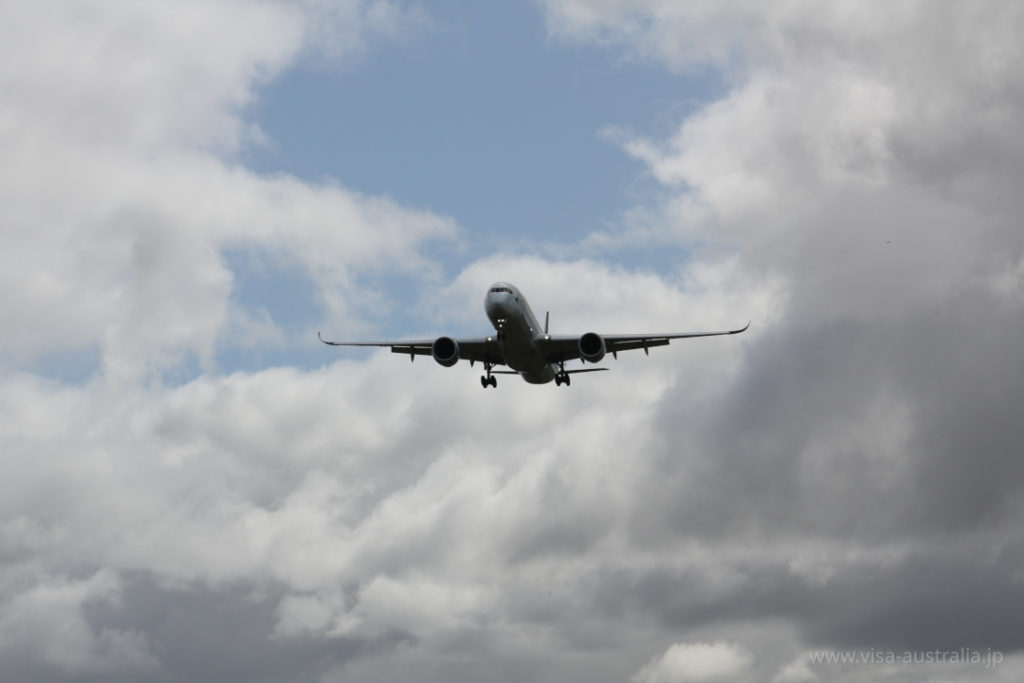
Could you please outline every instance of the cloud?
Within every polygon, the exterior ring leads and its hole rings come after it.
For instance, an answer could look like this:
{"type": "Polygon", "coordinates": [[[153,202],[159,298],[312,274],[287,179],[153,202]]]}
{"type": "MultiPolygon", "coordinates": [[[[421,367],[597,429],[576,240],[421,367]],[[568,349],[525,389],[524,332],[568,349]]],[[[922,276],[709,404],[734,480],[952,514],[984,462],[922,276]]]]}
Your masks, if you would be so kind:
{"type": "Polygon", "coordinates": [[[408,7],[389,0],[300,0],[306,37],[306,45],[331,60],[336,61],[349,58],[353,55],[366,51],[371,43],[385,39],[395,40],[420,31],[431,23],[429,16],[416,6],[408,7]]]}
{"type": "Polygon", "coordinates": [[[307,41],[309,23],[325,30],[340,21],[347,32],[331,43],[340,60],[366,25],[383,22],[382,11],[397,22],[398,10],[383,3],[331,5],[345,17],[316,20],[300,12],[302,5],[229,2],[184,4],[171,11],[159,3],[80,3],[73,12],[47,9],[45,2],[11,9],[2,29],[7,54],[0,81],[11,96],[0,131],[6,151],[2,169],[5,230],[17,240],[17,249],[4,251],[3,288],[22,294],[5,299],[3,347],[7,363],[22,363],[44,353],[97,349],[108,378],[153,376],[195,358],[206,368],[232,328],[259,325],[258,335],[273,339],[276,331],[239,309],[232,296],[234,277],[223,256],[227,250],[251,251],[288,265],[312,282],[325,307],[338,319],[357,319],[359,302],[342,293],[363,271],[386,267],[411,273],[430,270],[417,251],[426,240],[451,238],[455,225],[444,217],[405,209],[388,200],[360,195],[328,181],[316,186],[285,176],[258,176],[230,159],[255,133],[242,115],[258,88],[295,62],[307,41]]]}
{"type": "Polygon", "coordinates": [[[655,658],[631,679],[636,683],[681,683],[687,681],[706,681],[726,679],[733,680],[749,666],[749,655],[741,648],[732,643],[718,642],[714,643],[678,643],[670,646],[660,658],[655,658]]]}
{"type": "MultiPolygon", "coordinates": [[[[944,4],[921,25],[905,5],[885,17],[837,6],[806,12],[800,3],[766,13],[751,5],[629,3],[589,4],[549,3],[551,25],[571,37],[593,25],[613,32],[628,50],[652,33],[679,43],[702,31],[732,41],[755,37],[742,49],[756,68],[745,69],[728,94],[684,121],[671,139],[655,141],[624,135],[621,142],[674,194],[661,207],[663,220],[645,223],[645,238],[696,245],[713,261],[721,245],[735,245],[738,270],[762,274],[778,284],[784,306],[764,341],[752,349],[731,401],[714,412],[724,420],[707,430],[709,440],[693,448],[709,454],[708,468],[722,478],[677,499],[701,501],[700,491],[714,491],[717,500],[734,501],[721,488],[758,481],[766,506],[750,505],[778,525],[823,523],[835,509],[853,528],[899,534],[921,527],[971,527],[1015,510],[1020,472],[1004,455],[1020,437],[1007,410],[1022,390],[1012,350],[1020,341],[1014,297],[1016,265],[1024,248],[1015,224],[1024,211],[1010,186],[1024,174],[1016,153],[1024,140],[1006,113],[1024,106],[1008,75],[1024,61],[1024,54],[1004,30],[1020,13],[1010,5],[995,5],[984,13],[944,4]],[[821,495],[821,515],[790,506],[793,496],[806,502],[821,495]],[[617,32],[611,21],[622,13],[637,19],[617,32]],[[749,468],[758,472],[747,483],[736,474],[749,468]],[[788,521],[770,515],[772,509],[788,510],[788,521]]],[[[716,48],[682,54],[655,40],[656,58],[674,66],[715,59],[716,48]]],[[[706,500],[680,514],[687,519],[733,520],[743,508],[720,509],[706,500]]],[[[693,438],[694,427],[667,414],[664,425],[684,443],[693,438]]],[[[621,240],[637,234],[627,225],[621,240]]]]}
{"type": "Polygon", "coordinates": [[[781,669],[772,680],[776,683],[798,683],[818,680],[818,676],[814,672],[808,665],[808,657],[805,655],[801,655],[781,669]]]}
{"type": "MultiPolygon", "coordinates": [[[[216,679],[624,680],[795,679],[828,672],[802,658],[812,648],[1001,648],[1009,658],[999,671],[936,667],[927,676],[1016,680],[1020,671],[1021,467],[1021,262],[1019,41],[1016,5],[844,6],[553,1],[546,3],[550,31],[679,71],[709,63],[722,70],[729,89],[659,140],[618,129],[616,137],[665,190],[593,241],[608,250],[635,241],[686,252],[677,271],[634,271],[599,261],[496,254],[467,264],[442,288],[424,288],[419,303],[440,327],[480,333],[483,289],[500,278],[521,284],[537,311],[551,310],[553,331],[717,328],[754,320],[742,337],[687,342],[610,362],[615,370],[560,391],[502,378],[500,392],[479,392],[475,369],[323,349],[324,366],[219,374],[214,358],[234,331],[280,340],[275,323],[238,301],[228,251],[254,254],[307,280],[324,318],[339,329],[366,329],[363,280],[383,272],[434,284],[441,278],[423,247],[457,234],[452,220],[337,185],[253,174],[233,157],[259,137],[243,113],[262,85],[316,50],[343,61],[417,26],[418,14],[391,3],[266,3],[85,5],[12,7],[1,27],[0,83],[12,96],[0,119],[3,225],[13,247],[0,256],[4,291],[0,422],[0,662],[25,680],[216,679]],[[99,360],[85,381],[63,382],[33,369],[56,355],[91,351],[99,360]]],[[[844,680],[921,677],[912,667],[843,669],[844,680]]]]}
{"type": "MultiPolygon", "coordinates": [[[[398,642],[413,643],[418,656],[443,668],[444,652],[489,653],[516,661],[558,651],[564,641],[607,642],[606,617],[578,598],[578,581],[592,586],[603,565],[617,557],[624,541],[620,524],[634,504],[637,456],[648,447],[652,405],[667,383],[657,376],[672,362],[664,352],[636,362],[632,372],[608,373],[598,400],[590,392],[538,394],[522,382],[503,382],[499,400],[481,404],[473,370],[447,371],[428,361],[411,365],[383,352],[365,362],[341,361],[314,373],[282,368],[222,377],[207,375],[176,388],[108,388],[102,379],[83,386],[60,385],[26,375],[5,381],[0,403],[10,419],[1,436],[11,455],[4,461],[4,518],[23,520],[5,527],[3,554],[29,567],[64,568],[87,556],[126,583],[122,608],[87,616],[94,631],[111,624],[145,633],[163,671],[183,670],[183,635],[157,619],[163,605],[185,601],[176,619],[200,618],[200,603],[233,615],[252,612],[246,639],[210,634],[212,640],[240,657],[261,638],[272,638],[284,662],[315,645],[342,644],[347,658],[398,642]],[[553,643],[536,634],[551,629],[553,643]]],[[[708,373],[728,372],[730,351],[709,347],[681,356],[708,373]]],[[[578,277],[611,280],[595,263],[567,269],[560,290],[578,277]]],[[[664,304],[675,309],[686,295],[663,285],[664,304]]],[[[623,281],[639,295],[650,280],[623,281]]]]}
{"type": "Polygon", "coordinates": [[[118,603],[120,595],[120,582],[114,572],[104,569],[87,578],[75,581],[67,578],[45,579],[20,591],[0,608],[0,633],[2,637],[2,650],[8,663],[38,660],[52,666],[66,674],[115,672],[119,674],[130,673],[145,675],[157,667],[157,661],[150,651],[146,636],[138,631],[112,628],[96,629],[90,625],[83,612],[89,604],[118,603]],[[60,633],[59,639],[52,636],[60,633]]]}
{"type": "MultiPolygon", "coordinates": [[[[652,139],[619,129],[610,133],[665,189],[668,198],[625,217],[622,226],[594,238],[605,246],[637,242],[688,247],[706,268],[729,254],[736,272],[775,283],[778,306],[758,341],[745,349],[742,370],[717,403],[678,384],[662,398],[656,432],[665,441],[642,489],[650,505],[632,524],[638,538],[689,537],[714,545],[743,537],[760,548],[725,594],[743,595],[742,619],[837,600],[826,610],[787,616],[820,644],[927,648],[929,643],[987,643],[1014,650],[1020,647],[998,609],[986,608],[992,592],[1019,606],[1011,564],[1018,551],[1022,472],[1014,456],[1022,437],[1012,410],[1024,396],[1016,350],[1021,344],[1017,267],[1024,249],[1017,226],[1024,210],[1013,188],[1023,176],[1020,127],[1012,123],[1024,106],[1011,74],[1024,66],[1024,53],[1007,27],[1020,24],[1020,9],[1006,2],[979,11],[952,3],[923,8],[910,2],[879,9],[802,3],[766,8],[753,3],[546,2],[549,31],[564,40],[603,43],[631,56],[684,72],[710,63],[721,68],[728,92],[685,119],[667,139],[652,139]],[[822,591],[769,560],[771,548],[803,538],[805,551],[837,544],[853,561],[828,562],[822,591]],[[920,596],[898,610],[910,621],[896,623],[877,593],[920,596]],[[938,584],[963,586],[959,599],[949,596],[938,584]],[[935,622],[921,616],[934,608],[947,616],[935,622]],[[754,584],[774,586],[761,602],[754,584]],[[933,585],[921,576],[944,576],[933,585]]],[[[651,587],[652,595],[676,594],[700,579],[680,569],[651,587]]],[[[667,620],[680,628],[694,628],[704,611],[682,599],[667,620]]],[[[721,618],[730,608],[712,599],[705,616],[721,618]]]]}

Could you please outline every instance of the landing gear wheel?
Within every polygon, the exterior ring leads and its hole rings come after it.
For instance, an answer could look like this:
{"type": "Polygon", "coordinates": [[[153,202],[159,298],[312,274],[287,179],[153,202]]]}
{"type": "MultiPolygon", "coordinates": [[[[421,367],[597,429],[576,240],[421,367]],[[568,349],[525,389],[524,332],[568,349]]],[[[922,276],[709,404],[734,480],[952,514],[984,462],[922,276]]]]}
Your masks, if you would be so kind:
{"type": "Polygon", "coordinates": [[[490,374],[489,367],[486,375],[481,376],[481,386],[486,389],[489,386],[495,388],[497,387],[497,378],[490,374]]]}
{"type": "Polygon", "coordinates": [[[565,366],[564,361],[559,363],[559,370],[555,376],[556,386],[564,384],[568,387],[570,384],[570,377],[569,373],[565,370],[565,366]]]}

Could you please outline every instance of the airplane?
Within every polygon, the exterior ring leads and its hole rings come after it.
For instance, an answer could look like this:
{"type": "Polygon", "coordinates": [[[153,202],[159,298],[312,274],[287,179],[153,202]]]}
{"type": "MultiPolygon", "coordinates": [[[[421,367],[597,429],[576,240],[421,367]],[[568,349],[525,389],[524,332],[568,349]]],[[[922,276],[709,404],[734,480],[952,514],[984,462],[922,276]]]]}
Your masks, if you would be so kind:
{"type": "Polygon", "coordinates": [[[566,362],[577,359],[584,363],[597,364],[610,352],[616,360],[619,352],[642,348],[647,355],[651,347],[668,345],[671,339],[731,335],[745,332],[750,324],[738,329],[722,331],[656,334],[601,335],[593,332],[576,335],[551,335],[548,331],[550,313],[546,314],[543,330],[519,288],[507,282],[497,282],[488,289],[484,304],[486,314],[495,330],[494,336],[460,339],[444,336],[435,339],[346,342],[328,341],[317,333],[323,343],[334,346],[390,347],[392,352],[409,355],[412,362],[417,355],[430,356],[443,367],[452,367],[460,360],[469,360],[471,367],[476,361],[483,364],[482,387],[497,387],[496,374],[518,375],[530,384],[545,384],[554,380],[556,385],[570,385],[572,374],[609,370],[605,367],[566,369],[566,362]],[[499,365],[507,366],[511,370],[494,370],[499,365]]]}

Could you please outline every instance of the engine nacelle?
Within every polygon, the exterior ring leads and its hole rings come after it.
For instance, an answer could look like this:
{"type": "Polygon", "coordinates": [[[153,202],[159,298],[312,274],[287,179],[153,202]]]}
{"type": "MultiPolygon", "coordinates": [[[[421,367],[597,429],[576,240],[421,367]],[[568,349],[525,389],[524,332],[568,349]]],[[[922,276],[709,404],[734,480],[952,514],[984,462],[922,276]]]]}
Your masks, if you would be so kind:
{"type": "Polygon", "coordinates": [[[604,339],[599,335],[593,332],[589,332],[582,335],[579,340],[578,346],[581,359],[587,362],[596,363],[602,360],[606,353],[606,347],[604,339]]]}
{"type": "Polygon", "coordinates": [[[445,367],[450,367],[456,364],[459,360],[459,350],[457,342],[449,337],[443,336],[436,339],[433,343],[431,348],[432,356],[436,362],[445,367]]]}

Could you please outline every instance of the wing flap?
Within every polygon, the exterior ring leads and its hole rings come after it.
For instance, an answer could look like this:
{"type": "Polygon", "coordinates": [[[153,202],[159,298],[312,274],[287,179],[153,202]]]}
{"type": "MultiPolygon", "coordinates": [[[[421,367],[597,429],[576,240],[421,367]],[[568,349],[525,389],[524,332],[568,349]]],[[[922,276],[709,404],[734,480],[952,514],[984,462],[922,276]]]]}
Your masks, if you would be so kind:
{"type": "MultiPolygon", "coordinates": [[[[318,338],[325,344],[333,346],[390,348],[391,352],[413,356],[432,356],[432,350],[435,339],[407,340],[387,340],[348,342],[338,342],[324,339],[318,330],[318,338]]],[[[459,359],[474,362],[485,362],[504,365],[504,361],[495,338],[477,338],[455,339],[459,349],[459,359]]]]}
{"type": "MultiPolygon", "coordinates": [[[[749,328],[749,321],[744,327],[730,330],[675,333],[613,335],[602,335],[607,353],[639,349],[646,349],[668,345],[671,340],[678,339],[729,335],[742,333],[749,328]]],[[[560,335],[546,337],[538,340],[538,345],[548,362],[558,363],[580,358],[578,345],[580,337],[560,335]]]]}
{"type": "Polygon", "coordinates": [[[396,345],[390,345],[391,352],[396,353],[410,355],[431,355],[431,346],[411,345],[396,345]]]}
{"type": "Polygon", "coordinates": [[[668,345],[670,340],[663,337],[661,338],[653,338],[631,339],[619,341],[620,340],[610,340],[606,339],[605,343],[608,352],[616,353],[620,351],[631,350],[641,348],[647,349],[652,347],[668,345]]]}

